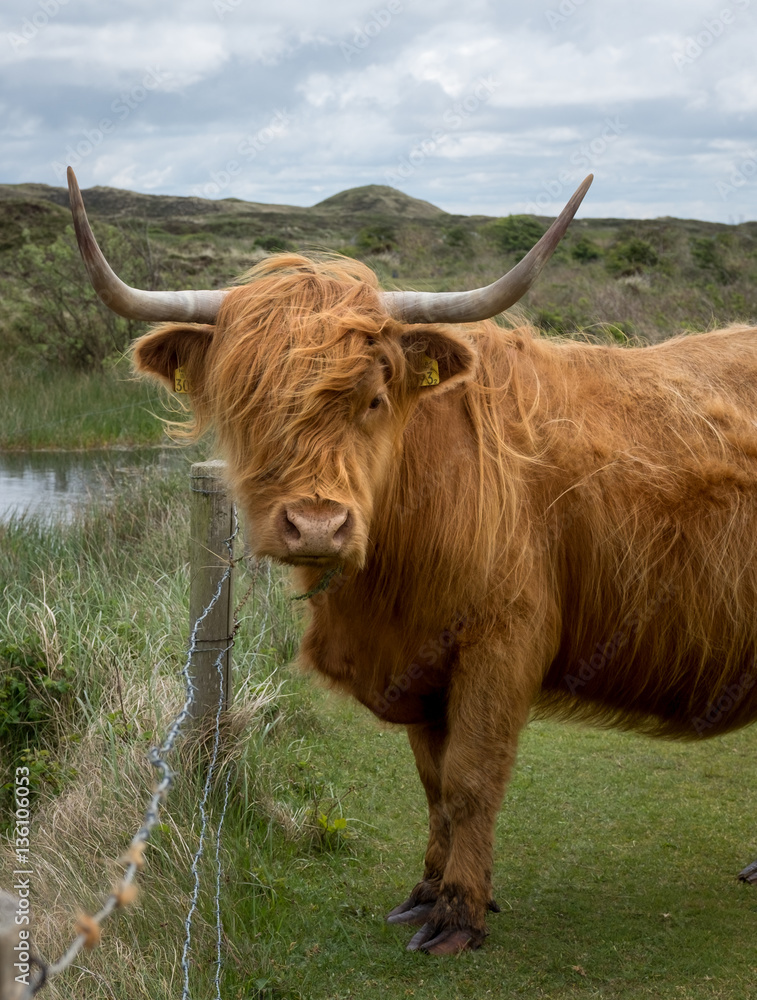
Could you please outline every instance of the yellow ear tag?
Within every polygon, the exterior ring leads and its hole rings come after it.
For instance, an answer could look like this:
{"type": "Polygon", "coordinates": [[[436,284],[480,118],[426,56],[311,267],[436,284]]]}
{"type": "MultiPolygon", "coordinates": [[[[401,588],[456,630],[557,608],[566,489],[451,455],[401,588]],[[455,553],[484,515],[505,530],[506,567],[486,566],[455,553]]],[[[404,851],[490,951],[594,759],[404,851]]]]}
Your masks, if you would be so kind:
{"type": "Polygon", "coordinates": [[[191,390],[191,386],[189,380],[183,367],[179,367],[175,369],[174,376],[174,392],[182,394],[188,394],[191,390]]]}
{"type": "Polygon", "coordinates": [[[438,364],[437,360],[424,355],[423,359],[428,366],[421,376],[420,387],[426,387],[438,385],[440,382],[438,364]]]}

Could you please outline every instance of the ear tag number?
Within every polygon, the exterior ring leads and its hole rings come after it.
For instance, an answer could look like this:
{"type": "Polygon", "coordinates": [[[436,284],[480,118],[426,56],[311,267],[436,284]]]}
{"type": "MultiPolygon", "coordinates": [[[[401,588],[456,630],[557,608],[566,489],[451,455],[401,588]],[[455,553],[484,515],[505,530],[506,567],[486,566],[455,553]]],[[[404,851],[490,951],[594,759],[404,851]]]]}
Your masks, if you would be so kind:
{"type": "Polygon", "coordinates": [[[175,369],[174,378],[174,392],[182,394],[188,394],[191,390],[191,386],[189,380],[183,367],[179,367],[175,369]]]}
{"type": "Polygon", "coordinates": [[[420,387],[427,387],[441,384],[440,383],[438,364],[437,360],[430,357],[424,354],[423,359],[427,366],[426,370],[421,375],[420,387]]]}

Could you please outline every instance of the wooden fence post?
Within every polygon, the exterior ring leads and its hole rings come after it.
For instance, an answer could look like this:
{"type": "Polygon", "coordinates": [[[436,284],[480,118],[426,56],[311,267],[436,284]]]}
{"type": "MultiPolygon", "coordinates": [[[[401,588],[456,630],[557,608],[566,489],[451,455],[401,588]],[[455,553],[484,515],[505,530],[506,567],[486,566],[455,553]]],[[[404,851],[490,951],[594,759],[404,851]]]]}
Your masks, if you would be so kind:
{"type": "Polygon", "coordinates": [[[20,971],[14,967],[14,963],[19,962],[25,953],[15,950],[20,943],[28,944],[28,939],[22,943],[19,934],[20,930],[28,931],[28,926],[20,927],[16,925],[15,919],[18,908],[18,899],[0,890],[0,1000],[18,1000],[26,990],[25,984],[16,982],[16,976],[20,971]]]}
{"type": "MultiPolygon", "coordinates": [[[[208,606],[229,563],[229,552],[225,543],[233,533],[233,507],[223,476],[225,465],[221,460],[193,464],[191,469],[190,612],[190,631],[208,606]]],[[[189,672],[197,691],[191,715],[198,719],[217,712],[220,698],[219,675],[216,662],[221,651],[230,646],[233,623],[233,569],[222,586],[219,599],[199,626],[195,651],[189,672]]],[[[222,656],[223,710],[229,708],[231,692],[231,651],[229,647],[222,656]]]]}

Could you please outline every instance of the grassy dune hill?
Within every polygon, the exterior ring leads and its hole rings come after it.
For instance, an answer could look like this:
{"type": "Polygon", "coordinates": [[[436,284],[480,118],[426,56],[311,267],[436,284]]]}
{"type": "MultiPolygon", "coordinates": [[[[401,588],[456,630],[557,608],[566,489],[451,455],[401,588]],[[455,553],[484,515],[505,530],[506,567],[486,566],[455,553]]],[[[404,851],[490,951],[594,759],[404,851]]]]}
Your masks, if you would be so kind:
{"type": "MultiPolygon", "coordinates": [[[[491,281],[518,260],[547,226],[550,219],[530,216],[481,217],[456,216],[387,186],[371,185],[336,194],[310,208],[252,203],[231,198],[218,200],[149,195],[99,187],[86,190],[83,195],[97,233],[105,234],[113,229],[141,242],[131,254],[151,257],[155,286],[225,285],[262,255],[281,249],[329,248],[366,260],[387,285],[442,290],[464,288],[491,281]]],[[[574,222],[550,267],[520,307],[521,313],[545,331],[571,334],[584,327],[605,328],[653,341],[687,329],[699,329],[736,320],[757,320],[757,221],[734,226],[668,218],[652,220],[585,219],[574,222]]],[[[23,246],[49,247],[57,238],[71,245],[66,189],[37,184],[0,186],[0,282],[4,293],[13,299],[16,274],[11,258],[23,246]]]]}

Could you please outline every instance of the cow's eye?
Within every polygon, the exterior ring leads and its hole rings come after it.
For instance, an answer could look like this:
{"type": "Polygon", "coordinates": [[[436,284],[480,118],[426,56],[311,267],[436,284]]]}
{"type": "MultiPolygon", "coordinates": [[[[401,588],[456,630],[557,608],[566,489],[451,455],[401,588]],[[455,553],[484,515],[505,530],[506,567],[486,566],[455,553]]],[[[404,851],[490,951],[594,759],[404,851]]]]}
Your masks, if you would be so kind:
{"type": "Polygon", "coordinates": [[[372,399],[369,405],[369,409],[374,410],[380,406],[382,402],[382,396],[377,396],[372,399]]]}

